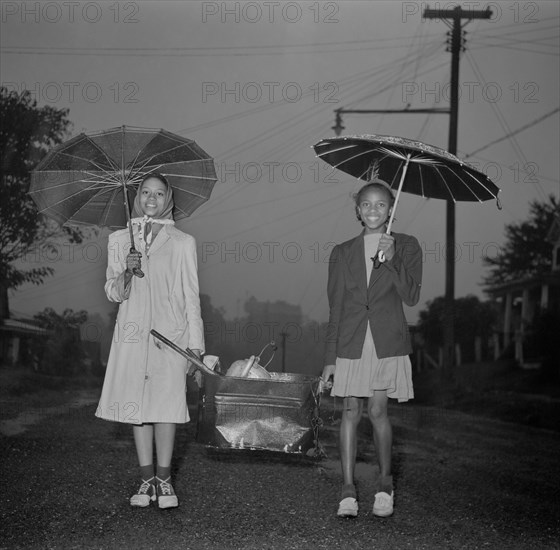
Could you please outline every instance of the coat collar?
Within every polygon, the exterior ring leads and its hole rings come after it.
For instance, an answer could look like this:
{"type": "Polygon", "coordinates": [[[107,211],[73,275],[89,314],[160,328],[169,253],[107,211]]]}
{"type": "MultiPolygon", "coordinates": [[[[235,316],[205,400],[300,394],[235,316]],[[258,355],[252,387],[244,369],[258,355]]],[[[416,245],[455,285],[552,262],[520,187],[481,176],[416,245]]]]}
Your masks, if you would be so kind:
{"type": "Polygon", "coordinates": [[[151,245],[146,253],[148,257],[153,254],[167,242],[170,238],[168,231],[168,227],[171,227],[166,225],[162,225],[160,230],[153,240],[151,245]]]}

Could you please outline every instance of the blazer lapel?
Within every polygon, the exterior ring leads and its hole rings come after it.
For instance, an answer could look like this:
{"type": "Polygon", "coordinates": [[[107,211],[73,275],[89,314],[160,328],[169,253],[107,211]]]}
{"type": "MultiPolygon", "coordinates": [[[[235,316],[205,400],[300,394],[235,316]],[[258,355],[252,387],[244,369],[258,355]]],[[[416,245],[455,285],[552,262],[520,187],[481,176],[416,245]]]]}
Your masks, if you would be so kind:
{"type": "Polygon", "coordinates": [[[352,276],[356,281],[359,288],[363,291],[364,295],[367,295],[367,288],[366,265],[364,255],[365,255],[363,233],[351,241],[349,249],[348,260],[348,266],[352,276]]]}
{"type": "MultiPolygon", "coordinates": [[[[372,271],[370,277],[368,288],[368,290],[372,288],[383,272],[383,270],[380,265],[377,269],[372,269],[372,271]]],[[[398,243],[399,239],[396,234],[392,234],[395,239],[395,247],[398,248],[398,243]]]]}
{"type": "Polygon", "coordinates": [[[373,268],[373,261],[371,261],[372,267],[371,265],[372,269],[370,276],[368,288],[368,290],[371,289],[381,275],[382,271],[381,267],[380,265],[377,269],[373,268]]]}

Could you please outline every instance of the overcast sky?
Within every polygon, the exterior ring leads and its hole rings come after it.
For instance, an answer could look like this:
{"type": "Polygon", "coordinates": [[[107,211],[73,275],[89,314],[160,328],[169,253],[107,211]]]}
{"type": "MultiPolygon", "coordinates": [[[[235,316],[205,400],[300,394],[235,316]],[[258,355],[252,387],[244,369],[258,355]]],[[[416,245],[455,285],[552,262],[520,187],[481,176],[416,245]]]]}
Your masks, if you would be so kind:
{"type": "MultiPolygon", "coordinates": [[[[326,260],[333,245],[359,234],[351,197],[361,183],[331,168],[315,157],[312,144],[333,134],[335,108],[386,109],[449,107],[450,54],[445,45],[448,27],[444,21],[422,19],[425,2],[344,1],[282,2],[97,2],[1,2],[1,84],[13,90],[31,89],[40,104],[69,109],[74,134],[125,125],[162,128],[196,140],[215,160],[219,179],[210,200],[189,219],[180,221],[177,226],[197,238],[201,290],[231,318],[241,314],[246,297],[301,304],[304,315],[317,320],[326,320],[326,260]]],[[[456,298],[472,293],[482,297],[483,255],[497,255],[503,242],[504,225],[527,218],[529,201],[559,194],[559,2],[462,2],[464,9],[492,9],[492,19],[466,23],[466,51],[461,55],[458,154],[481,168],[501,187],[502,211],[493,202],[456,204],[456,298]]],[[[32,314],[46,307],[81,309],[104,314],[108,305],[103,290],[106,262],[106,235],[77,248],[64,246],[51,258],[28,257],[27,262],[48,260],[57,273],[42,286],[25,286],[10,295],[12,315],[32,314]]],[[[423,294],[419,305],[406,311],[412,323],[428,301],[445,293],[445,202],[403,194],[392,230],[416,235],[425,253],[423,294]]],[[[345,115],[343,134],[373,133],[403,136],[447,148],[449,117],[443,114],[345,115]]],[[[454,2],[434,2],[430,7],[453,7],[454,2]]]]}

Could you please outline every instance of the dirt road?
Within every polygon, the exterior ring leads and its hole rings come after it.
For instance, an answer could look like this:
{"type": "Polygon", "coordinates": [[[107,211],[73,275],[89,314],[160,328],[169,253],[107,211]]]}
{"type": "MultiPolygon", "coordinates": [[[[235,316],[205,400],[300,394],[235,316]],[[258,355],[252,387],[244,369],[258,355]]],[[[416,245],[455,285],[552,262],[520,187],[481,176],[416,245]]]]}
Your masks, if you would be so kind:
{"type": "MultiPolygon", "coordinates": [[[[357,519],[338,519],[335,515],[341,481],[335,446],[337,425],[327,422],[321,436],[330,457],[317,463],[278,461],[266,456],[213,455],[193,440],[195,424],[179,429],[174,468],[175,486],[182,503],[178,510],[131,509],[127,500],[137,483],[136,461],[130,428],[94,418],[95,391],[62,407],[14,412],[13,402],[9,410],[12,432],[1,435],[2,483],[0,549],[146,548],[169,549],[396,549],[527,549],[560,548],[560,434],[477,417],[447,410],[407,404],[392,406],[396,490],[395,515],[383,520],[371,515],[376,469],[372,466],[374,453],[365,422],[358,452],[357,474],[361,511],[357,519]],[[19,415],[31,420],[16,429],[13,420],[19,415]]],[[[330,416],[333,403],[325,403],[324,410],[330,416]]]]}

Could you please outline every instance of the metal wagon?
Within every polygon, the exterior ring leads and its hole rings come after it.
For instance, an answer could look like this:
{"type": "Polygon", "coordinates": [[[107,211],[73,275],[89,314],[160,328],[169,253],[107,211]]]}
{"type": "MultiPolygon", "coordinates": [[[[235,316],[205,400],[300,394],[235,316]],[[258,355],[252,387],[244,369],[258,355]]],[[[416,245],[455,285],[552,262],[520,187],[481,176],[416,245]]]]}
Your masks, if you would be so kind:
{"type": "Polygon", "coordinates": [[[189,350],[182,350],[152,329],[152,334],[193,362],[205,375],[203,388],[200,393],[197,440],[209,448],[220,450],[268,451],[319,458],[321,453],[319,441],[320,411],[319,377],[299,374],[270,372],[268,378],[250,378],[224,375],[210,369],[189,350]]]}

